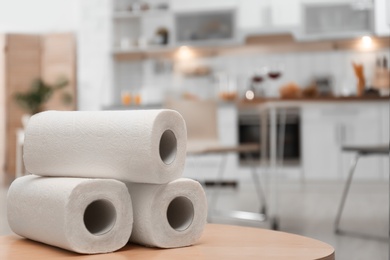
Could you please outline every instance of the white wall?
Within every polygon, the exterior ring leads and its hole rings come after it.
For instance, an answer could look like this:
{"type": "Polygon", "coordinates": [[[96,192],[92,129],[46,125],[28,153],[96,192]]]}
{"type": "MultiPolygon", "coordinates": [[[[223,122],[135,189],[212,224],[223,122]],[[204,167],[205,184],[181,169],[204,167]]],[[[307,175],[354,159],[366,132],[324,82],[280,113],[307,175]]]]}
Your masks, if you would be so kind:
{"type": "Polygon", "coordinates": [[[78,0],[0,0],[0,32],[29,33],[63,32],[64,31],[74,31],[77,29],[78,21],[78,0]]]}
{"type": "Polygon", "coordinates": [[[77,71],[78,75],[78,110],[101,110],[103,106],[106,106],[112,103],[112,91],[116,88],[112,82],[112,72],[114,68],[113,60],[111,55],[112,31],[111,20],[109,15],[109,11],[112,7],[113,0],[79,0],[80,16],[78,31],[78,40],[77,44],[78,50],[78,66],[77,71]]]}

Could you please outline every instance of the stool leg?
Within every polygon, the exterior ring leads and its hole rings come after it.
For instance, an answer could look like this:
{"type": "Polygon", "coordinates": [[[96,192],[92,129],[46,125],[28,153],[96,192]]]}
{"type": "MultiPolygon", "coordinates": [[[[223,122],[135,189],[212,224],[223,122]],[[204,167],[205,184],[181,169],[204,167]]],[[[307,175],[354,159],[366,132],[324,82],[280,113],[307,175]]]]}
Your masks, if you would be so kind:
{"type": "MultiPolygon", "coordinates": [[[[222,159],[220,163],[219,169],[217,175],[217,179],[218,181],[222,181],[226,166],[227,162],[227,154],[223,154],[222,159]]],[[[217,202],[219,194],[219,191],[220,187],[216,187],[216,190],[212,193],[212,197],[210,198],[210,202],[211,210],[214,211],[216,210],[217,202]]]]}
{"type": "Polygon", "coordinates": [[[335,233],[340,233],[339,226],[341,217],[344,207],[345,203],[349,190],[353,175],[356,168],[357,163],[359,158],[359,154],[355,154],[357,155],[352,159],[351,164],[349,171],[348,177],[344,188],[341,200],[336,217],[335,224],[335,233]]]}
{"type": "Polygon", "coordinates": [[[252,161],[251,172],[251,173],[255,188],[258,199],[261,204],[260,214],[261,213],[265,215],[266,215],[267,208],[266,203],[266,199],[265,194],[263,190],[260,178],[257,174],[254,156],[250,153],[246,153],[246,157],[252,161]]]}

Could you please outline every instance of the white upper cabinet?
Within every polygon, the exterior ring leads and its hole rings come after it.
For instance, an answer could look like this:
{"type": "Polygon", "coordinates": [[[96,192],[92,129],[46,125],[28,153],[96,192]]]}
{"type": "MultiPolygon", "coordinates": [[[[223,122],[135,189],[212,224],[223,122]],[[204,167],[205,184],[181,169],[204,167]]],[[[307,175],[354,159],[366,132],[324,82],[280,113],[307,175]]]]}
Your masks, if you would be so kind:
{"type": "Polygon", "coordinates": [[[272,17],[271,2],[273,1],[267,0],[260,1],[258,0],[240,0],[239,3],[237,13],[237,27],[242,30],[258,30],[264,27],[268,27],[268,26],[272,25],[272,17]]]}
{"type": "Polygon", "coordinates": [[[176,11],[189,11],[206,10],[222,8],[236,8],[238,4],[239,0],[198,0],[194,1],[172,0],[170,2],[171,6],[171,10],[176,11]]]}
{"type": "Polygon", "coordinates": [[[301,4],[302,0],[290,0],[286,1],[282,0],[275,0],[271,1],[271,15],[272,25],[278,27],[290,27],[299,26],[300,22],[300,12],[301,4]]]}
{"type": "Polygon", "coordinates": [[[374,10],[375,18],[375,34],[379,36],[389,36],[390,34],[390,1],[388,0],[375,0],[375,6],[374,10]]]}
{"type": "Polygon", "coordinates": [[[299,22],[299,16],[298,12],[300,0],[291,0],[287,1],[283,0],[204,0],[193,1],[171,0],[171,7],[174,12],[205,10],[219,9],[235,9],[236,13],[236,26],[238,30],[242,32],[251,31],[269,31],[276,27],[286,27],[297,26],[299,22]]]}
{"type": "MultiPolygon", "coordinates": [[[[355,6],[351,9],[356,10],[363,6],[370,8],[370,13],[373,17],[370,21],[369,31],[380,36],[385,36],[390,35],[390,0],[287,0],[199,0],[195,1],[173,0],[167,0],[171,14],[183,12],[194,12],[206,10],[231,9],[236,11],[236,28],[242,32],[252,31],[261,33],[261,31],[269,32],[273,30],[278,31],[286,29],[290,29],[294,32],[302,33],[304,26],[304,5],[331,5],[350,4],[355,6]]],[[[361,19],[355,15],[351,15],[356,20],[351,24],[357,24],[361,19]]],[[[329,19],[327,20],[331,22],[324,24],[327,26],[336,22],[329,19]]],[[[121,0],[125,2],[131,2],[134,0],[121,0]]],[[[358,36],[364,31],[355,33],[359,35],[358,36]]],[[[163,19],[160,15],[157,19],[163,19]]],[[[346,23],[343,21],[340,27],[346,23]]],[[[347,35],[343,31],[342,35],[347,35]]],[[[330,36],[332,37],[332,31],[330,36]]]]}
{"type": "Polygon", "coordinates": [[[271,17],[273,26],[282,27],[296,27],[301,25],[302,19],[302,6],[306,4],[323,4],[323,3],[327,4],[345,2],[350,2],[354,0],[287,0],[289,1],[281,0],[270,0],[271,17]]]}
{"type": "Polygon", "coordinates": [[[322,1],[304,0],[301,10],[302,14],[302,33],[304,38],[309,39],[324,39],[328,38],[332,39],[343,38],[353,38],[360,37],[364,35],[370,35],[375,34],[375,29],[376,25],[375,8],[376,1],[370,0],[354,0],[322,1]],[[315,7],[314,3],[321,3],[315,7]]]}

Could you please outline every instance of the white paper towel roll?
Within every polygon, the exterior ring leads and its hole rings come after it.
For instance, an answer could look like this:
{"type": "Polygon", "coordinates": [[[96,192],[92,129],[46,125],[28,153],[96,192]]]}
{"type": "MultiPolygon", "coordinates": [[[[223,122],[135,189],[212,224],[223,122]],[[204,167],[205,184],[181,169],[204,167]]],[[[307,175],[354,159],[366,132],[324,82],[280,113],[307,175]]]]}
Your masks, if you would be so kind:
{"type": "Polygon", "coordinates": [[[16,179],[10,186],[7,197],[7,214],[10,227],[18,235],[34,240],[80,253],[90,254],[111,252],[121,248],[128,242],[132,230],[133,216],[131,199],[125,184],[119,181],[106,179],[52,178],[30,175],[16,179]]]}
{"type": "Polygon", "coordinates": [[[54,111],[42,112],[31,117],[26,130],[24,148],[24,160],[27,171],[34,174],[45,176],[105,178],[110,178],[125,181],[148,183],[166,183],[181,176],[184,168],[186,153],[186,128],[184,120],[178,112],[171,110],[110,111],[97,111],[93,112],[81,111],[66,112],[54,111]]]}
{"type": "Polygon", "coordinates": [[[206,223],[207,217],[207,200],[202,186],[198,182],[188,179],[182,178],[163,185],[132,183],[126,183],[133,202],[134,222],[133,231],[130,240],[132,242],[148,246],[166,248],[170,248],[188,246],[194,244],[200,237],[206,223]]]}

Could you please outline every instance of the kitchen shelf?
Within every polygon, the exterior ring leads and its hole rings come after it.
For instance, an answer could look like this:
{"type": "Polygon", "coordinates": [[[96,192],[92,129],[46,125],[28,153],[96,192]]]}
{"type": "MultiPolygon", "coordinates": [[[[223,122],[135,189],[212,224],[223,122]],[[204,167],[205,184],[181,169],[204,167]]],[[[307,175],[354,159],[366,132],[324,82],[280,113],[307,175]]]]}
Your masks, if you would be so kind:
{"type": "Polygon", "coordinates": [[[123,54],[142,53],[152,53],[165,52],[169,52],[173,51],[177,49],[177,47],[173,47],[168,45],[166,46],[156,46],[145,48],[139,48],[137,47],[125,49],[120,48],[116,48],[113,50],[113,54],[117,55],[118,54],[123,54]]]}
{"type": "Polygon", "coordinates": [[[102,110],[135,110],[154,109],[162,109],[163,107],[162,103],[153,103],[149,104],[131,105],[126,106],[121,104],[116,104],[103,107],[102,110]]]}
{"type": "Polygon", "coordinates": [[[150,16],[161,15],[171,15],[172,13],[171,11],[167,10],[150,10],[146,11],[139,11],[135,12],[127,11],[117,11],[112,14],[112,18],[115,19],[128,19],[141,18],[150,16]]]}
{"type": "Polygon", "coordinates": [[[170,56],[177,49],[176,47],[168,46],[152,46],[154,47],[142,48],[138,48],[136,47],[127,49],[115,48],[112,52],[113,56],[118,60],[129,60],[145,59],[149,57],[159,57],[170,56]]]}
{"type": "MultiPolygon", "coordinates": [[[[221,55],[231,53],[272,53],[276,52],[280,53],[287,52],[327,51],[334,50],[355,50],[359,48],[360,38],[350,39],[327,40],[307,42],[299,42],[289,33],[281,33],[283,34],[249,35],[242,43],[228,44],[223,46],[211,45],[188,45],[197,57],[204,56],[210,56],[221,55]]],[[[121,49],[117,49],[113,50],[112,54],[115,58],[120,60],[133,59],[142,59],[159,56],[169,57],[173,58],[174,52],[182,46],[179,46],[170,45],[165,47],[153,47],[142,49],[136,49],[136,48],[127,50],[121,49]]],[[[389,38],[387,37],[372,37],[375,44],[372,50],[388,48],[389,38]]]]}
{"type": "MultiPolygon", "coordinates": [[[[125,49],[117,48],[112,51],[112,55],[118,60],[135,59],[144,59],[154,57],[163,57],[174,58],[175,53],[181,46],[176,46],[168,45],[166,46],[155,46],[147,48],[137,48],[125,49]]],[[[190,46],[193,52],[195,57],[208,56],[212,56],[220,54],[221,51],[226,49],[236,47],[240,47],[237,45],[232,46],[224,46],[220,47],[212,46],[190,46]]]]}

